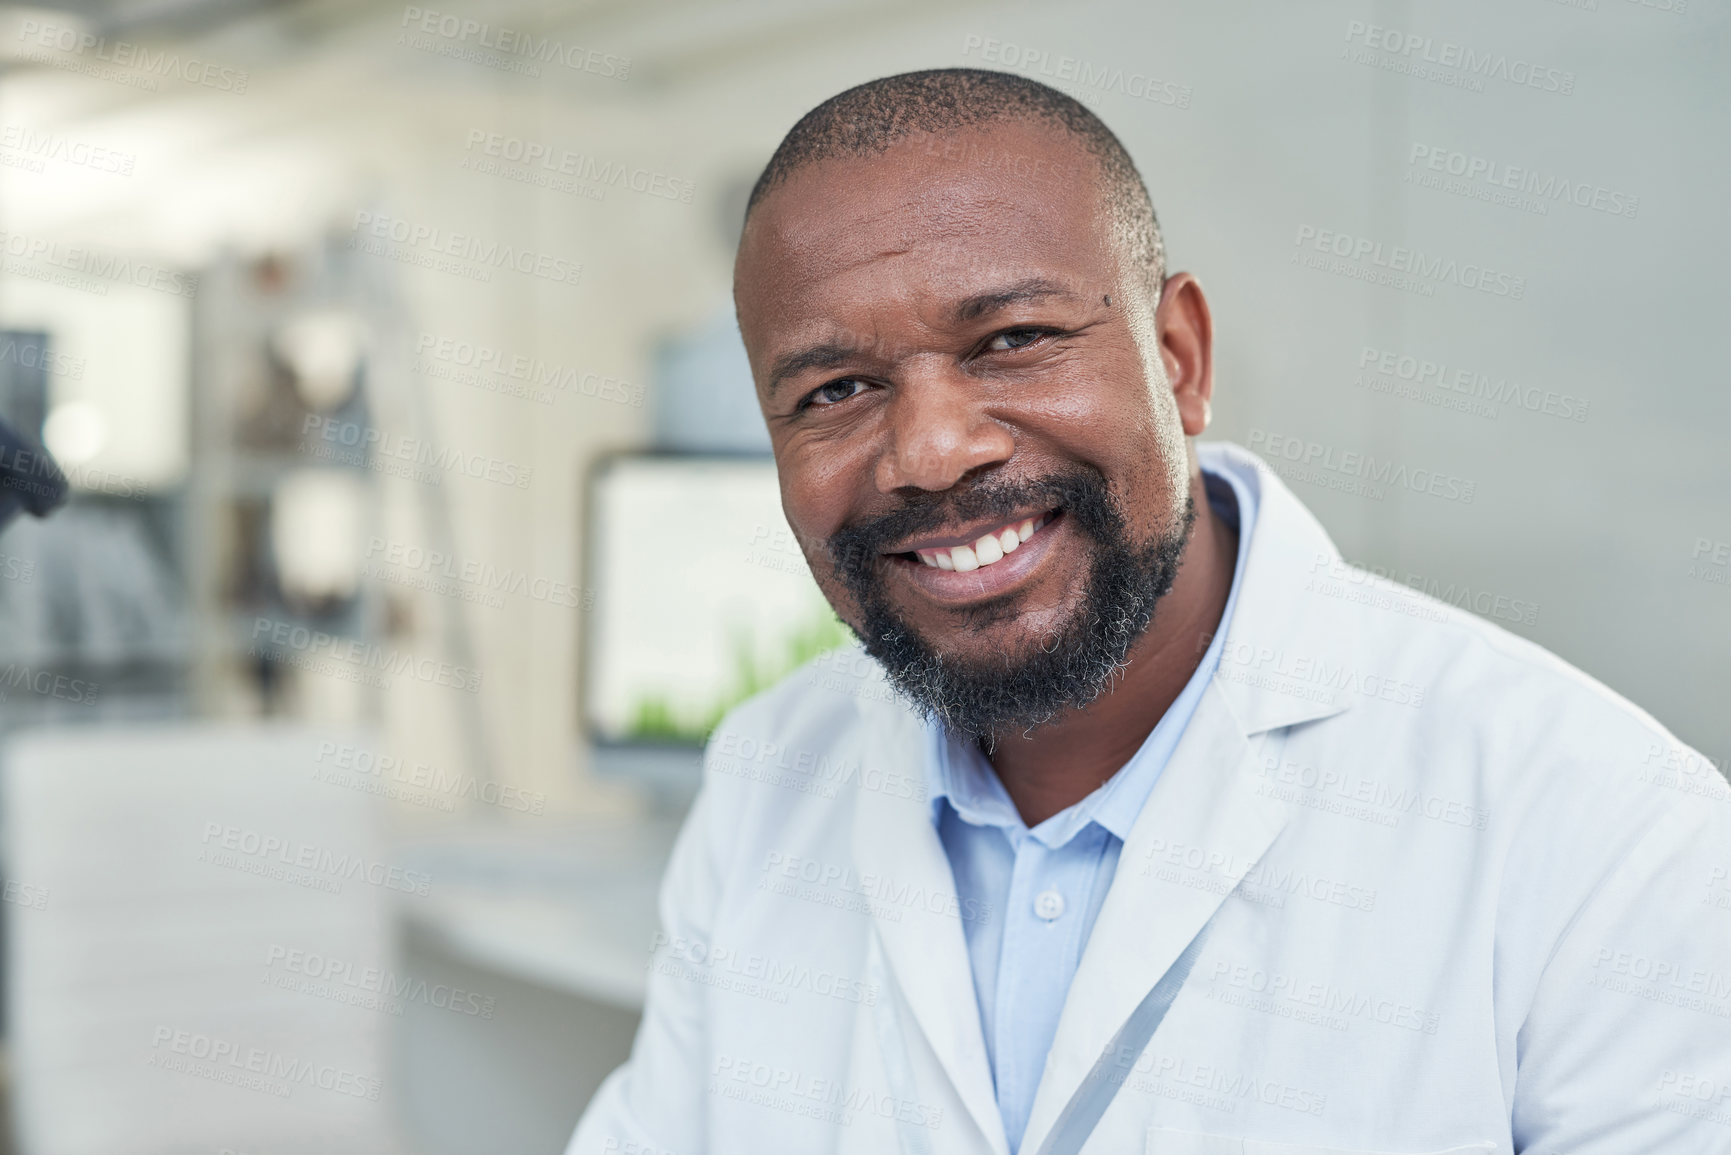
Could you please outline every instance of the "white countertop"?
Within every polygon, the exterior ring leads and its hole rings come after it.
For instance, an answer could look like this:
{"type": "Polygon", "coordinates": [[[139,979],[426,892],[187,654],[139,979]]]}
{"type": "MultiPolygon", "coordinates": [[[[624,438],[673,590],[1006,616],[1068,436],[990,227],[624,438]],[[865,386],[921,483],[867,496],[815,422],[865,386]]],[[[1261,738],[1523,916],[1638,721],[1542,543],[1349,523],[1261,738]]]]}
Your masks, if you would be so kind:
{"type": "Polygon", "coordinates": [[[429,895],[401,894],[400,916],[458,958],[475,965],[593,1000],[635,1010],[642,1007],[653,934],[657,927],[656,893],[680,820],[676,818],[567,825],[545,832],[525,831],[519,826],[486,827],[400,846],[396,853],[406,865],[433,875],[429,895]]]}

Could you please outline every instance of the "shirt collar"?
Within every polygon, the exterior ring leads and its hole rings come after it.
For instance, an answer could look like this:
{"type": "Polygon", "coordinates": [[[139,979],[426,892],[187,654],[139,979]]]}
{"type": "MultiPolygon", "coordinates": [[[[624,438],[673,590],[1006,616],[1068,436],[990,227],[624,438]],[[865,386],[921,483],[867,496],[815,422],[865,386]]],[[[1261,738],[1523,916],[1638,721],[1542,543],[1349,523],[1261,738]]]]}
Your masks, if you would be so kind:
{"type": "Polygon", "coordinates": [[[971,743],[957,739],[935,720],[927,720],[926,772],[933,824],[937,823],[947,805],[959,818],[976,826],[997,826],[1012,834],[1025,831],[1049,847],[1061,847],[1092,821],[1125,841],[1218,664],[1245,570],[1256,513],[1256,497],[1227,461],[1227,469],[1203,472],[1209,499],[1230,523],[1236,522],[1240,542],[1228,599],[1210,646],[1189,682],[1125,766],[1087,797],[1029,830],[985,756],[971,743]]]}

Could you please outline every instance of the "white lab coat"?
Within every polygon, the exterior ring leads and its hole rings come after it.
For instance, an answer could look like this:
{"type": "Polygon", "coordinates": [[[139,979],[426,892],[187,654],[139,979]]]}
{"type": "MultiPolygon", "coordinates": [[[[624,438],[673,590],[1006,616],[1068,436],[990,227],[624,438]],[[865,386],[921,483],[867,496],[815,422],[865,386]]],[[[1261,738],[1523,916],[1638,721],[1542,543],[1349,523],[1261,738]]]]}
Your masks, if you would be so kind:
{"type": "MultiPolygon", "coordinates": [[[[1531,643],[1471,615],[1343,565],[1323,529],[1269,470],[1237,446],[1210,445],[1203,460],[1253,471],[1260,507],[1223,662],[1134,827],[1066,1001],[1021,1150],[1031,1154],[1129,1012],[1218,908],[1190,978],[1144,1052],[1119,1058],[1124,1080],[1085,1151],[1168,1155],[1511,1152],[1552,1155],[1707,1155],[1731,1149],[1731,791],[1716,770],[1642,711],[1531,643]]],[[[630,1059],[598,1091],[568,1153],[920,1152],[1008,1155],[977,1015],[961,920],[989,913],[961,909],[924,793],[921,724],[856,649],[818,661],[730,714],[709,745],[703,788],[674,851],[661,894],[662,939],[651,962],[646,1013],[630,1059]]]]}

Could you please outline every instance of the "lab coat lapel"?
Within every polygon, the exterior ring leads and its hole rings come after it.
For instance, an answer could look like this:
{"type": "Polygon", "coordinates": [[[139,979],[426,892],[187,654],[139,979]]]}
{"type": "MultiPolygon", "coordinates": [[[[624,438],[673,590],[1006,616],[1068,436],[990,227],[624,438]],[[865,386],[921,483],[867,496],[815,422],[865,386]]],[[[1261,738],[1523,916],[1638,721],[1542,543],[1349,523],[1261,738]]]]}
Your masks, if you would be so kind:
{"type": "Polygon", "coordinates": [[[1257,734],[1326,717],[1349,708],[1349,696],[1329,686],[1285,675],[1284,670],[1337,670],[1351,658],[1357,638],[1339,600],[1318,595],[1309,576],[1339,556],[1321,526],[1256,458],[1232,445],[1205,448],[1215,466],[1235,466],[1255,487],[1259,509],[1233,619],[1228,625],[1222,662],[1129,834],[1109,891],[1071,985],[1023,1141],[1023,1150],[1037,1151],[1063,1108],[1129,1015],[1275,840],[1286,823],[1286,804],[1258,793],[1259,768],[1251,740],[1257,734]]]}
{"type": "MultiPolygon", "coordinates": [[[[973,982],[952,872],[931,818],[929,800],[894,797],[884,791],[860,790],[855,817],[854,856],[865,889],[882,897],[871,903],[872,919],[893,979],[911,1015],[902,1017],[903,1030],[911,1033],[910,1019],[931,1047],[967,1109],[997,1155],[1008,1155],[1008,1145],[997,1106],[973,989],[973,982]]],[[[921,729],[911,717],[892,734],[878,732],[856,752],[866,768],[887,765],[918,766],[925,755],[921,729]]],[[[896,993],[885,990],[879,997],[894,998],[896,993]]]]}
{"type": "Polygon", "coordinates": [[[1248,739],[1213,683],[1203,695],[1181,741],[1136,822],[1121,854],[1117,871],[1070,988],[1024,1140],[1024,1149],[1034,1151],[1121,1025],[1280,833],[1287,819],[1283,802],[1256,794],[1254,756],[1248,739]],[[1169,866],[1173,859],[1198,864],[1196,870],[1169,866]]]}
{"type": "MultiPolygon", "coordinates": [[[[1346,669],[1358,646],[1353,620],[1340,600],[1317,592],[1313,576],[1339,562],[1339,554],[1316,519],[1255,456],[1234,445],[1198,446],[1212,469],[1234,468],[1257,493],[1257,519],[1222,662],[1134,825],[1066,1001],[1021,1149],[1034,1152],[1116,1031],[1281,832],[1287,817],[1284,803],[1259,794],[1254,735],[1330,716],[1349,707],[1350,695],[1321,673],[1346,669]],[[1200,870],[1165,870],[1173,850],[1203,856],[1200,870]]],[[[949,904],[936,913],[925,904],[876,902],[872,916],[894,978],[916,1022],[995,1153],[1009,1155],[981,1032],[962,924],[949,904]]],[[[855,820],[855,861],[894,892],[919,887],[954,898],[954,882],[927,803],[861,790],[855,820]]],[[[924,756],[923,729],[910,711],[859,738],[856,756],[875,768],[884,757],[903,767],[919,766],[924,756]]]]}

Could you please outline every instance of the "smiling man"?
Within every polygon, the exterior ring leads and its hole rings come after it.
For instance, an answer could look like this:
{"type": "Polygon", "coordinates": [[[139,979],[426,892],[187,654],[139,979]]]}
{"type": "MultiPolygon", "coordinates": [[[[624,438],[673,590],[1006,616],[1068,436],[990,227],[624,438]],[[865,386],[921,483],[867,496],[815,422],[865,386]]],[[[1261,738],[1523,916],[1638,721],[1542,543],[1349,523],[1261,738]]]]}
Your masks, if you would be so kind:
{"type": "Polygon", "coordinates": [[[753,191],[736,268],[736,302],[781,480],[784,510],[829,601],[861,639],[730,714],[710,741],[704,785],[669,865],[644,1020],[630,1061],[601,1087],[571,1151],[1154,1152],[1168,1154],[1731,1152],[1731,792],[1709,763],[1629,704],[1520,638],[1345,565],[1319,525],[1253,455],[1227,444],[1202,445],[1213,387],[1211,312],[1195,278],[1169,274],[1148,192],[1118,140],[1089,111],[1052,89],[1007,74],[950,69],[891,77],[839,94],[791,130],[753,191]]]}

